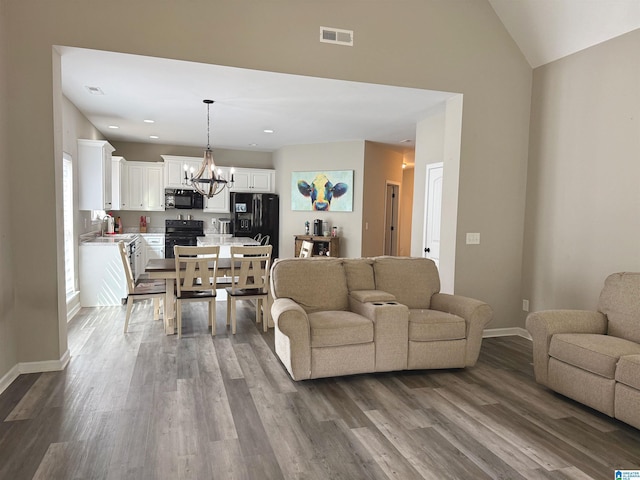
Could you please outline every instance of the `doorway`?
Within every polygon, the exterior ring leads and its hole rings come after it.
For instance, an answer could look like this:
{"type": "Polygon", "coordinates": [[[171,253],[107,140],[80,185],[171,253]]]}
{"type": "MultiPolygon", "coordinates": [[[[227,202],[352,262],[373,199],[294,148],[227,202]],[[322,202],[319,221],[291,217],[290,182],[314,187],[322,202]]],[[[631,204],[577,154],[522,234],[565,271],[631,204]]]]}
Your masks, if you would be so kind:
{"type": "Polygon", "coordinates": [[[424,246],[423,252],[425,257],[432,259],[439,267],[440,253],[441,219],[443,184],[443,162],[427,164],[426,185],[426,191],[424,246]]]}
{"type": "Polygon", "coordinates": [[[383,248],[384,255],[397,256],[398,254],[398,213],[399,191],[399,184],[386,181],[385,200],[384,250],[383,248]]]}

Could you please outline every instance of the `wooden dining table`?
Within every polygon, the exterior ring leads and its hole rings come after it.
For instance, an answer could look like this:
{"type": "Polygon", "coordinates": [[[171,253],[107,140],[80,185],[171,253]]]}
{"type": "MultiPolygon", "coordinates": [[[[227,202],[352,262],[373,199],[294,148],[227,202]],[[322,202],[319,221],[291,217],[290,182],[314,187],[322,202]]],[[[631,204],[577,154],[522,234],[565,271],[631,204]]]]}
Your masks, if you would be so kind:
{"type": "MultiPolygon", "coordinates": [[[[177,276],[175,259],[157,258],[159,259],[149,259],[145,267],[145,272],[150,279],[163,279],[166,283],[166,293],[164,303],[164,327],[166,335],[171,335],[175,333],[175,312],[174,299],[175,283],[177,276]]],[[[217,278],[224,281],[218,284],[218,288],[222,288],[230,285],[231,271],[231,258],[219,258],[217,262],[217,278]]],[[[184,263],[180,266],[184,269],[184,263]]]]}

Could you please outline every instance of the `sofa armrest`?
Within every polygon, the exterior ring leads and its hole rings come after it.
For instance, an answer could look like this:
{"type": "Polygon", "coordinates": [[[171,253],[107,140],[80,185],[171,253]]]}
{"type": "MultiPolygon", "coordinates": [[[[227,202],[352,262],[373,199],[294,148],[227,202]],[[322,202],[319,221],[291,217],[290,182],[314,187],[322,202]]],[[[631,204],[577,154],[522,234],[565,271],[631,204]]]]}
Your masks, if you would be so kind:
{"type": "Polygon", "coordinates": [[[549,346],[553,335],[557,333],[582,333],[605,334],[607,330],[607,320],[605,315],[599,312],[582,310],[548,310],[531,313],[526,318],[526,328],[532,336],[533,346],[533,364],[536,381],[544,385],[548,385],[549,346]]]}
{"type": "Polygon", "coordinates": [[[372,321],[374,330],[375,358],[375,371],[394,371],[407,369],[408,349],[408,326],[409,310],[406,306],[393,301],[360,302],[355,297],[350,297],[350,310],[372,321]]]}
{"type": "Polygon", "coordinates": [[[467,297],[456,295],[437,293],[432,296],[431,301],[431,309],[456,315],[464,319],[466,324],[466,341],[465,366],[474,366],[478,358],[482,341],[483,330],[493,317],[493,311],[488,304],[479,300],[467,297]]]}
{"type": "Polygon", "coordinates": [[[310,324],[307,314],[303,308],[293,300],[286,298],[278,298],[272,303],[271,314],[274,322],[275,348],[276,352],[294,380],[308,379],[311,375],[311,351],[310,324]]]}

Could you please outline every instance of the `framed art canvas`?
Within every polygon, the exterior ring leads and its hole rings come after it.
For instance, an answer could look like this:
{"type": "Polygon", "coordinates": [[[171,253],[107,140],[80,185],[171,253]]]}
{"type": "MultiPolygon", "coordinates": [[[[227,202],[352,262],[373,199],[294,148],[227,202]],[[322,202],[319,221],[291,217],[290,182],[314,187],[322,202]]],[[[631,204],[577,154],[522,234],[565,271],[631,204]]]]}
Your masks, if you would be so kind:
{"type": "Polygon", "coordinates": [[[348,212],[353,211],[353,169],[344,171],[318,171],[292,172],[291,183],[291,210],[306,211],[319,211],[348,212]]]}

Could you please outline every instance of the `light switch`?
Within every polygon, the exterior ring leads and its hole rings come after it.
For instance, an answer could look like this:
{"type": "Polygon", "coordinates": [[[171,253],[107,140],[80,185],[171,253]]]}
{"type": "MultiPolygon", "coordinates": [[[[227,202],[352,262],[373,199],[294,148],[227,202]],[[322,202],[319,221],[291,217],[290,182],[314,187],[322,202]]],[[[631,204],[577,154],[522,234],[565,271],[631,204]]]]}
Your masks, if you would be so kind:
{"type": "Polygon", "coordinates": [[[466,244],[470,245],[473,244],[480,244],[480,233],[467,233],[466,236],[466,244]]]}

